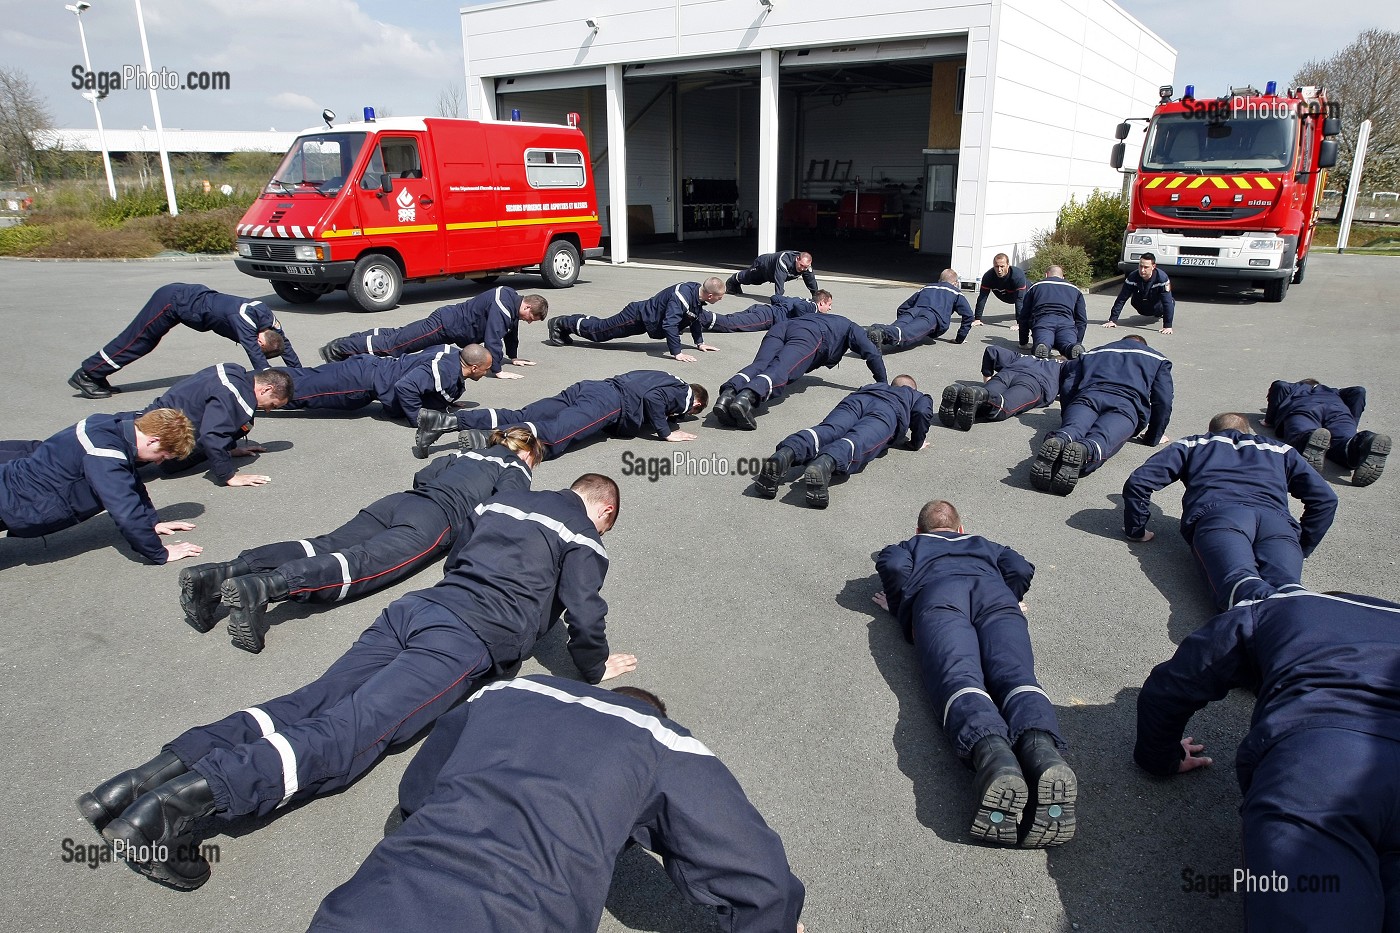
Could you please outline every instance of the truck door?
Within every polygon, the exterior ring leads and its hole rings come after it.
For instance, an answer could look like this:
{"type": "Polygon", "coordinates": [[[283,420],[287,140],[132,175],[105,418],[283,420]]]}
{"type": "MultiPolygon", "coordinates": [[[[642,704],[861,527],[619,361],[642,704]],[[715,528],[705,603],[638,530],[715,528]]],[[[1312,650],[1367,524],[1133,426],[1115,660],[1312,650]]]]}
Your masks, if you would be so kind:
{"type": "Polygon", "coordinates": [[[364,236],[383,246],[395,248],[404,260],[406,279],[444,272],[443,231],[440,221],[441,210],[437,203],[437,181],[429,170],[432,164],[427,153],[421,152],[424,142],[417,134],[381,134],[359,183],[357,195],[364,236]]]}

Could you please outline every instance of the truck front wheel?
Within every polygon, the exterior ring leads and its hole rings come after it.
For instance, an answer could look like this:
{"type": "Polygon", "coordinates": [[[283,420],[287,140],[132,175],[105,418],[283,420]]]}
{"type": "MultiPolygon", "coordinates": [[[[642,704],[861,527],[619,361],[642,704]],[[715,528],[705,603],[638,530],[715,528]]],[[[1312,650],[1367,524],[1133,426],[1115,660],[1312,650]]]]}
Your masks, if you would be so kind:
{"type": "Polygon", "coordinates": [[[1264,301],[1272,303],[1282,302],[1286,296],[1292,276],[1286,276],[1281,278],[1269,280],[1265,283],[1263,291],[1264,301]]]}
{"type": "Polygon", "coordinates": [[[402,274],[396,262],[388,256],[370,253],[360,258],[347,285],[347,290],[355,306],[366,312],[375,312],[387,310],[396,306],[400,298],[402,285],[402,274]]]}
{"type": "Polygon", "coordinates": [[[541,273],[547,285],[552,288],[569,288],[577,281],[580,270],[580,258],[577,250],[569,241],[560,239],[551,242],[540,265],[541,273]]]}
{"type": "Polygon", "coordinates": [[[1297,262],[1292,278],[1292,284],[1299,284],[1303,282],[1306,272],[1307,257],[1305,257],[1297,262]]]}

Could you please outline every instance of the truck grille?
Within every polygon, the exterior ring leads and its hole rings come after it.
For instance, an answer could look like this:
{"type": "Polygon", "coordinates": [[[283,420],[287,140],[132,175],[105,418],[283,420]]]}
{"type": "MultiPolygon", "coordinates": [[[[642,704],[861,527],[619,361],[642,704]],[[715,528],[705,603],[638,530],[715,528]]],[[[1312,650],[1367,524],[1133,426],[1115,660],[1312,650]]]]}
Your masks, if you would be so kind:
{"type": "Polygon", "coordinates": [[[1264,214],[1264,210],[1245,208],[1218,208],[1210,210],[1205,210],[1194,207],[1160,207],[1153,210],[1164,217],[1187,220],[1208,221],[1230,221],[1246,219],[1264,214]]]}
{"type": "Polygon", "coordinates": [[[273,260],[292,261],[296,259],[295,252],[296,242],[260,242],[256,240],[250,243],[251,253],[251,258],[273,260]]]}

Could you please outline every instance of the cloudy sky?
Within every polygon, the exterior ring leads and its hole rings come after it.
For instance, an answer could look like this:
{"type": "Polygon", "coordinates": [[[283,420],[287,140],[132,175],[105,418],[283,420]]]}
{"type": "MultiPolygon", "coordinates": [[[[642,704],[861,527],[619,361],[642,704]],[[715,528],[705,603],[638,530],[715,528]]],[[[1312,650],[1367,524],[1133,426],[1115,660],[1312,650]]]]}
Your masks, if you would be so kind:
{"type": "MultiPolygon", "coordinates": [[[[172,90],[159,95],[164,125],[190,129],[295,130],[316,124],[324,106],[347,118],[369,104],[398,115],[436,114],[439,95],[463,73],[458,1],[425,0],[143,0],[153,67],[183,74],[190,71],[228,72],[229,90],[172,90]]],[[[1344,0],[1327,3],[1324,18],[1315,2],[1276,0],[1267,4],[1237,0],[1119,0],[1120,4],[1179,51],[1175,85],[1196,84],[1198,95],[1224,93],[1230,84],[1286,82],[1305,60],[1330,56],[1368,26],[1400,30],[1400,5],[1344,0]]],[[[92,107],[73,86],[73,66],[83,63],[77,25],[64,0],[0,0],[0,64],[24,71],[45,98],[58,126],[92,128],[92,107]]],[[[82,18],[95,71],[117,71],[143,62],[133,0],[94,0],[82,18]]],[[[107,127],[136,128],[153,123],[148,93],[130,89],[113,92],[101,105],[107,127]]]]}

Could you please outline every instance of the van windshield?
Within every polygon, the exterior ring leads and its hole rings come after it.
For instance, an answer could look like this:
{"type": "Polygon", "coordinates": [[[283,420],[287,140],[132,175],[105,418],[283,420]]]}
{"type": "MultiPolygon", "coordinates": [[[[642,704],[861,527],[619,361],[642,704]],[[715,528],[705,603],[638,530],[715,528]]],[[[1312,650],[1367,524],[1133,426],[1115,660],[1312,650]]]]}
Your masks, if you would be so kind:
{"type": "Polygon", "coordinates": [[[341,188],[355,165],[367,135],[361,132],[349,133],[328,132],[298,138],[287,153],[265,189],[265,193],[282,194],[313,190],[326,195],[333,194],[341,188]]]}
{"type": "Polygon", "coordinates": [[[1208,172],[1281,171],[1288,169],[1293,160],[1297,121],[1293,115],[1281,116],[1202,117],[1189,114],[1161,114],[1154,118],[1143,150],[1142,169],[1146,171],[1208,172]]]}

